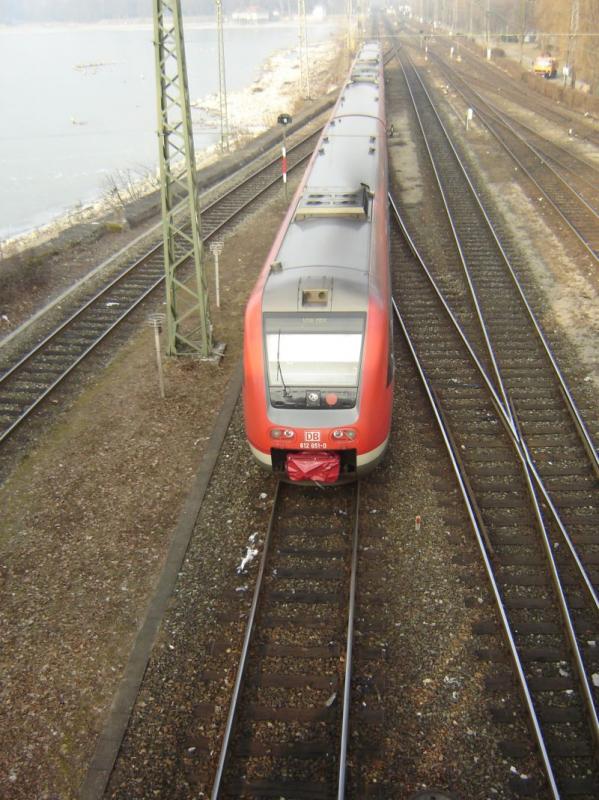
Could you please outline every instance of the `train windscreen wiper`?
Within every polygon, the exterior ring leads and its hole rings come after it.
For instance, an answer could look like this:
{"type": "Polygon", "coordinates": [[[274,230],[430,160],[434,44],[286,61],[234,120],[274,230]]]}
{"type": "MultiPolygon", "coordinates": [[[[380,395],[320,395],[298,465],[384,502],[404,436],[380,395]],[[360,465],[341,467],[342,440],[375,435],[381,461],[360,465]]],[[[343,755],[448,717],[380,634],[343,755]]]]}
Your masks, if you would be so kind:
{"type": "Polygon", "coordinates": [[[280,362],[280,349],[281,331],[280,328],[278,332],[277,353],[277,373],[280,377],[283,388],[283,397],[289,397],[290,395],[286,386],[281,367],[280,362]]]}

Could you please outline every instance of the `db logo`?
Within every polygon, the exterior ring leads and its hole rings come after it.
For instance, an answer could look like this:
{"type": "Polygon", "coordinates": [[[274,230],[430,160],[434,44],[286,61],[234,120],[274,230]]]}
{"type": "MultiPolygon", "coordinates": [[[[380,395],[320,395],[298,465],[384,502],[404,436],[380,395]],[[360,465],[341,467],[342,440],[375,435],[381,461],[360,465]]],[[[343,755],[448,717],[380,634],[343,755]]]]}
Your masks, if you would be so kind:
{"type": "Polygon", "coordinates": [[[316,442],[320,441],[320,431],[305,431],[304,433],[304,437],[305,441],[311,441],[316,442]]]}

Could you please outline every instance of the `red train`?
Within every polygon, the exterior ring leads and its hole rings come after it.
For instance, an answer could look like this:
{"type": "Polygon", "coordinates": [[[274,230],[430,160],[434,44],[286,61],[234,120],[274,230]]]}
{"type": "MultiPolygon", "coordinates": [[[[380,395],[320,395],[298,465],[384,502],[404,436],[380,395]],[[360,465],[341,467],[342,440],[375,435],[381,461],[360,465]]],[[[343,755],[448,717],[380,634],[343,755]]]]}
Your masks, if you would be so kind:
{"type": "Polygon", "coordinates": [[[379,42],[362,45],[337,103],[276,238],[246,307],[244,357],[244,407],[246,431],[251,451],[259,463],[289,481],[335,483],[352,480],[374,468],[384,454],[390,434],[394,372],[389,258],[388,183],[383,62],[379,42]]]}

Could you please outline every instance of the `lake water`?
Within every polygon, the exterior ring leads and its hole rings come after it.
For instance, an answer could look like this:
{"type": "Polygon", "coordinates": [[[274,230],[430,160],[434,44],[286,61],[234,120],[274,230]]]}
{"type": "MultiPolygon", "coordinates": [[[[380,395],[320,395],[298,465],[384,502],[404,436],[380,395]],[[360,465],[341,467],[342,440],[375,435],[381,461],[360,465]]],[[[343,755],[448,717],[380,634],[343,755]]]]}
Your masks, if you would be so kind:
{"type": "MultiPolygon", "coordinates": [[[[108,176],[122,170],[154,169],[157,164],[155,67],[152,24],[0,29],[0,240],[43,225],[76,205],[97,200],[106,190],[108,176]],[[80,68],[76,65],[103,63],[104,66],[80,68]]],[[[274,52],[298,47],[298,24],[224,28],[227,88],[228,93],[247,87],[258,77],[261,64],[274,52]]],[[[190,97],[194,100],[219,91],[216,29],[190,25],[185,30],[190,97]]],[[[331,22],[308,25],[308,44],[314,44],[330,37],[335,28],[331,22]]],[[[194,132],[196,151],[218,141],[219,131],[194,132]]]]}

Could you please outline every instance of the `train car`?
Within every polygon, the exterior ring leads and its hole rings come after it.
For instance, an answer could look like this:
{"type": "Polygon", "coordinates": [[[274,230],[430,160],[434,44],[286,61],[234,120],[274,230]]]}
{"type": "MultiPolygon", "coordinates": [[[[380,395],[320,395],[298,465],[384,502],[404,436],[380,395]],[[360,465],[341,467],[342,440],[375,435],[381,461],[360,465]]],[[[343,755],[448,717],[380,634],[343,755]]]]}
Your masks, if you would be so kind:
{"type": "Polygon", "coordinates": [[[274,242],[246,308],[244,334],[244,410],[247,439],[255,459],[286,481],[334,484],[353,480],[374,468],[385,452],[390,433],[394,371],[389,256],[388,182],[383,62],[379,42],[363,44],[351,67],[350,74],[274,242]]]}

